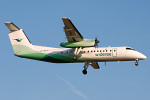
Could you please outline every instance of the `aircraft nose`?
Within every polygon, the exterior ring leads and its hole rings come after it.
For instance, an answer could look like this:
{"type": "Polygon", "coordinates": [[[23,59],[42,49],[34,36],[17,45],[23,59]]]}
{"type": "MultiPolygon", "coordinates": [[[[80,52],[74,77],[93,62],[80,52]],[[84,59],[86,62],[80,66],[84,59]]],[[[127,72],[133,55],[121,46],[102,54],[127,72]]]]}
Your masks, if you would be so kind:
{"type": "Polygon", "coordinates": [[[144,59],[148,58],[144,55],[142,55],[142,58],[144,59]]]}
{"type": "Polygon", "coordinates": [[[146,59],[147,58],[144,54],[140,54],[140,59],[146,59]]]}

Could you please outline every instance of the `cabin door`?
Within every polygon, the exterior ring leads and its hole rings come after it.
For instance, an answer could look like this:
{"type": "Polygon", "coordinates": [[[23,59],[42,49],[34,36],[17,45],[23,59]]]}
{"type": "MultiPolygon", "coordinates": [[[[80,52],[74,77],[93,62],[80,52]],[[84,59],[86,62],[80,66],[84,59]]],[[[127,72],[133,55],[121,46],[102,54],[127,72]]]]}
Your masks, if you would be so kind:
{"type": "Polygon", "coordinates": [[[113,48],[112,51],[112,55],[113,57],[117,57],[117,48],[113,48]]]}

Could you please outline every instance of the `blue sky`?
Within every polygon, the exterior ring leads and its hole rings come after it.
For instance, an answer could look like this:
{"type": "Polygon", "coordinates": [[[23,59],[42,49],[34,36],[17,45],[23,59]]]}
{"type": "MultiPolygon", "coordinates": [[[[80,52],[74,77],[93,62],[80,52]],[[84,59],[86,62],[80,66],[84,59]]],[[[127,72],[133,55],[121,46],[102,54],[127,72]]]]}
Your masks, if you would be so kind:
{"type": "Polygon", "coordinates": [[[0,32],[1,36],[0,43],[1,48],[0,50],[1,54],[0,61],[0,100],[111,100],[150,100],[150,60],[149,62],[150,54],[150,47],[149,45],[150,41],[149,36],[150,38],[150,1],[148,0],[86,0],[86,2],[82,0],[19,0],[0,0],[0,32]],[[18,27],[23,29],[30,40],[32,44],[37,45],[53,47],[57,47],[60,48],[59,44],[65,40],[65,34],[63,31],[63,26],[62,17],[69,17],[82,35],[86,38],[93,39],[96,37],[102,42],[98,45],[102,47],[113,46],[129,46],[142,53],[146,55],[147,59],[139,62],[139,66],[134,66],[135,61],[127,62],[108,62],[106,67],[104,63],[99,63],[101,70],[95,70],[91,67],[88,68],[88,73],[85,77],[82,73],[84,63],[70,64],[57,64],[37,61],[14,57],[12,47],[10,43],[8,35],[9,31],[3,22],[11,22],[15,23],[18,27]]]}

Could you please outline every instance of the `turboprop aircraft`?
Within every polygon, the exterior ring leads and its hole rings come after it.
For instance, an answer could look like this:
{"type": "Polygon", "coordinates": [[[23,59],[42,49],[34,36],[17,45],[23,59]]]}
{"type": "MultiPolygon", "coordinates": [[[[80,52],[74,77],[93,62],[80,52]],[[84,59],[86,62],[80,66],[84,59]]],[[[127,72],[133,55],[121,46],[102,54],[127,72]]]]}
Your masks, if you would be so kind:
{"type": "Polygon", "coordinates": [[[83,37],[73,24],[69,18],[62,18],[64,25],[64,31],[66,35],[67,41],[61,43],[60,46],[61,46],[66,48],[56,48],[48,47],[33,45],[31,43],[22,29],[19,28],[14,24],[10,22],[6,22],[5,24],[11,32],[8,34],[14,51],[14,55],[22,58],[26,58],[31,59],[48,62],[57,63],[85,63],[84,66],[83,74],[87,74],[87,69],[90,64],[94,69],[100,69],[98,62],[102,62],[121,61],[135,61],[135,65],[137,66],[138,65],[138,61],[141,60],[146,59],[146,56],[130,47],[100,47],[99,49],[98,44],[98,43],[101,42],[96,39],[84,39],[83,37]]]}

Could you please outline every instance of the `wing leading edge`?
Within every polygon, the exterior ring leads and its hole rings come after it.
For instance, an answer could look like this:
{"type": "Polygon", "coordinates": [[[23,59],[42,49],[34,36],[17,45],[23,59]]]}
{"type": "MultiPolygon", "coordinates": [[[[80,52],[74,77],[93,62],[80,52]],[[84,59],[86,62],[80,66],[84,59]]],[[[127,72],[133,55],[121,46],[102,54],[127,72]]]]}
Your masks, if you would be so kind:
{"type": "Polygon", "coordinates": [[[69,18],[62,18],[63,22],[65,26],[64,25],[64,29],[66,36],[66,37],[69,43],[70,42],[78,42],[84,40],[84,38],[83,37],[73,24],[69,18]]]}

